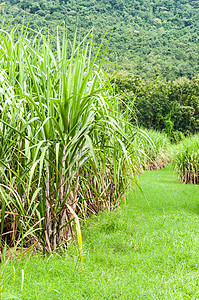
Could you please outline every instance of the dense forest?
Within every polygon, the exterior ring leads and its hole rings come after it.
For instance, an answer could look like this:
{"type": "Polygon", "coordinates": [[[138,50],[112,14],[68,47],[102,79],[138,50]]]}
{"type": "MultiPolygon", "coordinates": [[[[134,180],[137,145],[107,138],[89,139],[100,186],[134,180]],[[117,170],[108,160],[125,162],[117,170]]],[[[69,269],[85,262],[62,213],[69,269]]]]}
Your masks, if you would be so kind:
{"type": "Polygon", "coordinates": [[[67,0],[63,1],[59,0],[42,0],[38,1],[28,0],[7,0],[1,1],[0,8],[0,12],[2,27],[5,28],[9,24],[8,29],[17,24],[29,24],[29,27],[37,32],[42,28],[46,28],[52,36],[56,36],[56,29],[63,21],[66,25],[68,33],[68,37],[72,39],[77,29],[79,38],[80,38],[94,28],[94,44],[98,45],[107,31],[107,37],[113,32],[109,46],[111,50],[107,54],[107,69],[110,73],[119,68],[140,76],[144,79],[154,79],[160,76],[168,80],[172,80],[183,76],[190,78],[199,73],[199,2],[196,0],[133,0],[92,0],[88,1],[82,0],[67,0]]]}
{"type": "Polygon", "coordinates": [[[132,122],[149,129],[154,129],[165,132],[171,140],[177,142],[186,136],[194,134],[199,131],[199,76],[195,76],[191,80],[186,78],[180,78],[172,81],[158,78],[152,81],[146,81],[135,75],[123,73],[120,73],[114,80],[116,83],[116,88],[123,100],[123,110],[127,104],[132,110],[132,122]]]}

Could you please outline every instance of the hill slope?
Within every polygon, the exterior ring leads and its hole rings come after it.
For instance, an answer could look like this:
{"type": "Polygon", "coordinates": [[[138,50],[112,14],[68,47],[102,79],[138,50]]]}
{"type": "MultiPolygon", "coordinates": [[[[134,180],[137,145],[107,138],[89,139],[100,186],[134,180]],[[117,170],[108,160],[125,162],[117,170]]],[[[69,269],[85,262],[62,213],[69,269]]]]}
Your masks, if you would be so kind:
{"type": "MultiPolygon", "coordinates": [[[[152,78],[156,77],[160,74],[168,79],[172,79],[182,76],[191,77],[199,72],[199,4],[197,0],[134,0],[92,0],[88,1],[82,0],[67,0],[63,1],[55,0],[41,0],[37,2],[32,0],[6,0],[0,4],[0,19],[6,23],[13,17],[11,24],[20,24],[24,21],[26,25],[30,21],[29,26],[37,30],[43,27],[48,28],[53,35],[56,31],[56,26],[65,21],[68,28],[68,36],[72,37],[77,27],[80,35],[85,34],[94,27],[95,29],[95,44],[99,44],[106,30],[110,33],[113,28],[113,32],[110,47],[114,50],[107,55],[109,60],[119,65],[127,71],[140,75],[144,78],[152,78]]],[[[115,67],[108,67],[112,71],[115,67]]]]}

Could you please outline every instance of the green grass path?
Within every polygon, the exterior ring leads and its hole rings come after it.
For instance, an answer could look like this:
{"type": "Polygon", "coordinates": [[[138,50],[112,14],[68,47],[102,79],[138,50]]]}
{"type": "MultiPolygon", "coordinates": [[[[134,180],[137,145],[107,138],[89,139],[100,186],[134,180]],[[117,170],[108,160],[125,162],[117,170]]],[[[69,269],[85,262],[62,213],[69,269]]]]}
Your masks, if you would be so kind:
{"type": "Polygon", "coordinates": [[[0,299],[108,299],[199,299],[199,186],[181,184],[176,180],[172,171],[168,168],[160,171],[146,172],[140,176],[140,184],[151,207],[147,205],[146,201],[139,191],[133,191],[129,194],[127,206],[123,205],[118,209],[110,214],[106,212],[101,213],[97,216],[91,217],[83,227],[84,249],[84,261],[81,265],[74,252],[70,251],[61,258],[54,256],[47,258],[34,257],[1,265],[0,299]]]}

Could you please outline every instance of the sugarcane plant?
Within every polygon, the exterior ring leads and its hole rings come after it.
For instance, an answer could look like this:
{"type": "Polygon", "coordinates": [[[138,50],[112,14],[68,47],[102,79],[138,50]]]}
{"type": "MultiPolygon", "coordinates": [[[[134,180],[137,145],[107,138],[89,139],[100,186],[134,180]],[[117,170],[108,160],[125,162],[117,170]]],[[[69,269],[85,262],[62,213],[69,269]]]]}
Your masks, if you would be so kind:
{"type": "Polygon", "coordinates": [[[155,130],[151,129],[140,129],[136,135],[133,142],[135,146],[135,149],[137,149],[137,154],[136,161],[139,161],[139,165],[140,167],[139,169],[141,172],[145,170],[156,170],[161,169],[167,166],[170,161],[171,163],[171,150],[172,146],[170,141],[167,135],[163,132],[159,132],[155,130]]]}
{"type": "Polygon", "coordinates": [[[176,170],[180,179],[183,183],[186,183],[199,184],[199,134],[195,134],[195,135],[188,137],[185,139],[180,143],[173,147],[173,163],[176,170]]]}
{"type": "Polygon", "coordinates": [[[103,48],[103,41],[93,56],[92,52],[92,37],[88,36],[78,43],[75,37],[73,43],[67,40],[65,32],[61,35],[57,31],[57,43],[52,47],[50,38],[39,32],[33,40],[28,39],[28,29],[17,36],[14,30],[10,33],[1,29],[0,36],[0,184],[0,207],[1,233],[0,238],[1,250],[6,245],[13,246],[15,250],[19,247],[27,248],[32,245],[44,252],[66,249],[73,239],[75,223],[80,252],[82,256],[82,244],[79,217],[95,213],[106,207],[110,209],[115,206],[126,190],[129,182],[128,178],[133,176],[136,171],[136,165],[133,159],[133,139],[136,129],[131,126],[125,113],[120,113],[118,109],[118,99],[113,93],[109,78],[102,68],[103,60],[106,52],[103,48]]]}

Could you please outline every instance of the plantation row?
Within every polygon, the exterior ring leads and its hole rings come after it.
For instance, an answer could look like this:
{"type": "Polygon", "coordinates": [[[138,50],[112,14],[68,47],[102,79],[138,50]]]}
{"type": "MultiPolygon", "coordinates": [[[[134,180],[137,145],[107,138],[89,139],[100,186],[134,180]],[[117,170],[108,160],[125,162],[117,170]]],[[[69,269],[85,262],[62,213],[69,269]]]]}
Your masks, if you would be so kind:
{"type": "MultiPolygon", "coordinates": [[[[65,35],[57,35],[57,48],[55,52],[51,51],[50,41],[43,36],[38,35],[33,41],[28,40],[26,33],[17,38],[13,32],[9,34],[2,29],[0,39],[0,136],[1,140],[0,157],[1,178],[0,183],[0,217],[1,227],[0,240],[1,252],[7,245],[15,250],[20,247],[28,248],[34,246],[38,251],[49,252],[66,249],[73,239],[73,224],[75,222],[80,254],[82,258],[82,244],[79,217],[85,217],[104,208],[112,209],[126,193],[129,183],[136,180],[136,174],[147,169],[163,168],[171,160],[177,161],[181,149],[176,147],[174,159],[172,157],[171,144],[166,134],[148,130],[142,130],[132,125],[129,111],[120,112],[120,99],[114,95],[111,80],[102,69],[103,58],[99,60],[102,43],[93,59],[92,55],[92,44],[86,39],[76,47],[76,39],[72,46],[66,39],[65,35]],[[71,56],[67,56],[69,47],[71,56]]],[[[193,176],[193,170],[188,165],[183,167],[186,171],[187,183],[193,176]]],[[[193,183],[198,182],[198,169],[195,170],[193,183]]],[[[179,163],[180,176],[184,179],[184,174],[179,163]]]]}
{"type": "Polygon", "coordinates": [[[141,159],[140,160],[140,164],[142,167],[137,171],[150,170],[155,170],[160,169],[167,166],[168,163],[172,163],[173,166],[177,173],[180,180],[185,183],[199,184],[199,134],[194,135],[186,138],[177,144],[171,144],[169,137],[165,133],[161,133],[157,131],[153,130],[146,130],[146,128],[143,132],[145,136],[140,137],[138,133],[133,143],[137,143],[137,147],[140,151],[137,160],[141,159]]]}
{"type": "Polygon", "coordinates": [[[199,184],[199,134],[196,134],[195,136],[189,137],[184,140],[179,144],[173,147],[173,159],[177,170],[181,180],[184,183],[190,183],[199,184]]]}

